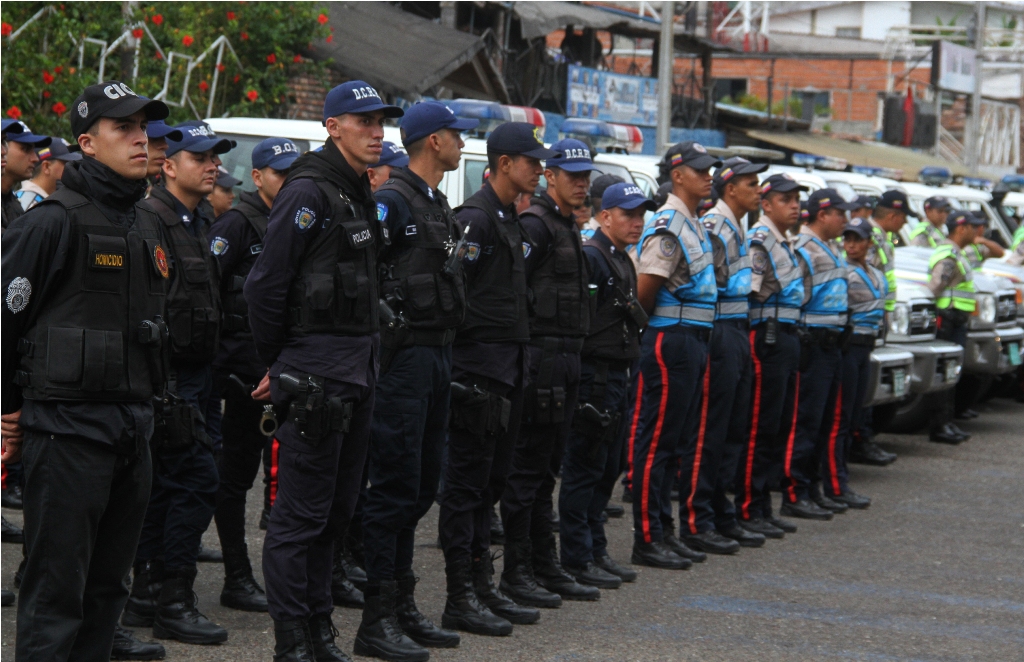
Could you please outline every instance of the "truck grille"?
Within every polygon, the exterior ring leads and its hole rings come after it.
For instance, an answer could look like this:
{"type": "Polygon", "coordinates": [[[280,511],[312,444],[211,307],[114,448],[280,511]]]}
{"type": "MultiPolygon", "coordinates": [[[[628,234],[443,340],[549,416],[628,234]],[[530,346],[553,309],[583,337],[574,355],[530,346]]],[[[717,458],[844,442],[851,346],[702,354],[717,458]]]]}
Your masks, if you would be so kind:
{"type": "Polygon", "coordinates": [[[1016,295],[1004,295],[999,297],[997,301],[996,318],[997,323],[1012,322],[1016,320],[1017,314],[1016,295]]]}
{"type": "Polygon", "coordinates": [[[936,309],[933,303],[920,303],[918,304],[913,304],[910,315],[910,321],[909,332],[911,336],[936,333],[936,309]]]}

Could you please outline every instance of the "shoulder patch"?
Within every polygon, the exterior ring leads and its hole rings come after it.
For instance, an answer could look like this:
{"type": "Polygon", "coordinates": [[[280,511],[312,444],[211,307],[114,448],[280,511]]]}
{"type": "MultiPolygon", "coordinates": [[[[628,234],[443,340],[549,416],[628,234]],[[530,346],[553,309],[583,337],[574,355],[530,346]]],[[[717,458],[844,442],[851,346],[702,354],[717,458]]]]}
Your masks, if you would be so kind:
{"type": "Polygon", "coordinates": [[[310,209],[306,207],[301,207],[296,213],[294,220],[295,227],[298,232],[304,232],[315,223],[315,213],[310,209]]]}
{"type": "Polygon", "coordinates": [[[532,245],[528,242],[522,242],[522,249],[524,258],[528,258],[532,251],[532,245]]]}
{"type": "Polygon", "coordinates": [[[659,249],[662,255],[668,258],[673,257],[679,246],[679,242],[675,238],[668,236],[662,236],[659,241],[659,249]]]}
{"type": "Polygon", "coordinates": [[[31,296],[32,288],[30,283],[27,278],[21,277],[16,277],[9,284],[5,298],[7,307],[13,314],[21,313],[27,306],[31,296]]]}
{"type": "Polygon", "coordinates": [[[385,222],[387,218],[389,213],[389,209],[387,205],[381,202],[377,202],[376,206],[378,221],[385,222]]]}
{"type": "Polygon", "coordinates": [[[654,228],[664,228],[668,226],[671,221],[674,212],[667,210],[658,213],[651,219],[654,228]]]}
{"type": "Polygon", "coordinates": [[[169,266],[166,253],[162,245],[157,244],[153,250],[154,265],[160,275],[165,279],[169,277],[169,266]]]}
{"type": "Polygon", "coordinates": [[[223,255],[229,249],[229,242],[224,238],[220,236],[215,236],[211,242],[210,249],[211,253],[216,256],[223,255]]]}
{"type": "Polygon", "coordinates": [[[472,262],[477,260],[480,254],[481,248],[479,244],[471,242],[467,242],[465,246],[465,259],[472,262]]]}
{"type": "Polygon", "coordinates": [[[756,250],[750,252],[751,260],[751,270],[757,274],[763,274],[768,263],[768,258],[767,253],[762,250],[756,250]]]}

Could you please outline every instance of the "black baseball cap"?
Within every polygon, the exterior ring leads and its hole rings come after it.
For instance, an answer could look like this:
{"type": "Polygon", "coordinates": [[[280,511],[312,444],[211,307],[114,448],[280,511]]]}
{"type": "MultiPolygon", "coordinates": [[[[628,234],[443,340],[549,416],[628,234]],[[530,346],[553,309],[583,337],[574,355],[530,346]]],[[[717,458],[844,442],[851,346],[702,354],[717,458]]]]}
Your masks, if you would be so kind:
{"type": "Polygon", "coordinates": [[[815,219],[819,211],[830,208],[835,208],[844,211],[848,211],[860,208],[855,203],[846,201],[839,192],[832,188],[824,188],[813,192],[808,198],[807,205],[809,220],[815,219]]]}
{"type": "Polygon", "coordinates": [[[164,138],[170,141],[182,141],[182,135],[181,131],[167,124],[162,120],[153,120],[148,123],[147,130],[147,137],[155,139],[164,138]]]}
{"type": "Polygon", "coordinates": [[[668,149],[659,165],[664,173],[682,165],[686,165],[700,171],[713,167],[722,166],[722,161],[716,157],[709,154],[704,146],[694,141],[686,141],[675,144],[668,149]]]}
{"type": "Polygon", "coordinates": [[[506,122],[494,129],[487,139],[487,149],[488,153],[512,155],[523,155],[533,158],[544,160],[560,156],[560,152],[545,147],[536,134],[539,128],[532,124],[524,122],[506,122]]]}
{"type": "Polygon", "coordinates": [[[892,189],[884,192],[877,202],[876,207],[881,207],[904,212],[907,216],[917,217],[920,215],[912,210],[907,197],[905,193],[898,190],[892,189]]]}
{"type": "Polygon", "coordinates": [[[849,233],[855,234],[863,239],[869,239],[872,235],[872,227],[867,219],[859,217],[854,217],[849,220],[844,230],[844,234],[849,233]]]}
{"type": "Polygon", "coordinates": [[[14,119],[3,119],[0,125],[0,133],[5,139],[9,132],[11,135],[21,133],[24,131],[24,124],[14,119]]]}
{"type": "Polygon", "coordinates": [[[623,183],[625,179],[613,174],[602,174],[591,182],[590,194],[591,198],[596,199],[602,198],[605,191],[612,185],[618,183],[623,183]]]}
{"type": "Polygon", "coordinates": [[[956,227],[964,225],[982,226],[987,225],[985,221],[979,218],[969,211],[961,210],[954,210],[948,216],[946,222],[947,231],[952,232],[956,227]]]}
{"type": "Polygon", "coordinates": [[[242,181],[234,177],[222,166],[218,166],[218,176],[216,181],[216,185],[226,189],[230,189],[243,183],[242,181]]]}
{"type": "Polygon", "coordinates": [[[182,133],[182,139],[178,141],[170,140],[166,155],[169,157],[181,151],[187,151],[195,153],[203,153],[210,150],[215,154],[223,154],[234,148],[237,143],[233,140],[218,137],[212,128],[204,122],[197,120],[191,120],[173,127],[182,133]]]}
{"type": "Polygon", "coordinates": [[[771,192],[777,192],[784,193],[794,191],[808,191],[808,187],[801,185],[787,173],[778,173],[770,176],[761,183],[761,193],[762,197],[771,192]]]}
{"type": "Polygon", "coordinates": [[[30,145],[38,149],[47,146],[51,143],[51,137],[43,135],[33,134],[30,128],[23,121],[17,120],[4,120],[5,124],[3,130],[3,138],[9,141],[30,145]]]}
{"type": "Polygon", "coordinates": [[[111,80],[87,87],[74,101],[69,115],[73,135],[76,139],[85,132],[101,117],[116,118],[128,117],[140,111],[144,111],[147,120],[163,120],[169,115],[169,109],[162,101],[147,99],[138,95],[122,82],[111,80]]]}
{"type": "Polygon", "coordinates": [[[856,205],[853,209],[873,209],[875,205],[875,200],[873,197],[865,195],[856,195],[858,196],[851,202],[856,205]]]}
{"type": "Polygon", "coordinates": [[[58,137],[52,137],[52,141],[48,146],[40,148],[36,150],[40,162],[52,159],[67,162],[80,160],[83,158],[80,153],[71,151],[68,144],[58,137]]]}
{"type": "Polygon", "coordinates": [[[733,157],[726,160],[718,167],[713,176],[713,188],[720,192],[732,178],[739,175],[754,174],[760,173],[768,169],[768,164],[755,164],[744,158],[740,157],[733,157]]]}
{"type": "Polygon", "coordinates": [[[938,210],[949,210],[952,206],[948,199],[943,196],[933,196],[926,199],[923,204],[925,210],[935,209],[938,210]]]}

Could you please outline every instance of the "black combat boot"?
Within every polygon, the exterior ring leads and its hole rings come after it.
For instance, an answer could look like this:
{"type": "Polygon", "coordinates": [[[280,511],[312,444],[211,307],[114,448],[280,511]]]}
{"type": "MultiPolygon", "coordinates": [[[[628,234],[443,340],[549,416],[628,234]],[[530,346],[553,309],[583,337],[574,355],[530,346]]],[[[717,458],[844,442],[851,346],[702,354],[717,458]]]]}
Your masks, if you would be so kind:
{"type": "Polygon", "coordinates": [[[335,640],[339,633],[333,623],[330,611],[326,613],[311,615],[308,621],[308,628],[311,645],[316,662],[351,662],[351,658],[337,647],[335,640]]]}
{"type": "Polygon", "coordinates": [[[410,571],[409,575],[396,579],[397,594],[395,611],[398,624],[406,634],[417,643],[424,647],[445,648],[454,648],[459,646],[460,638],[456,632],[439,628],[423,615],[416,606],[414,596],[415,586],[418,579],[410,571]]]}
{"type": "Polygon", "coordinates": [[[535,578],[532,563],[532,547],[529,539],[508,541],[505,547],[505,563],[499,587],[502,593],[521,605],[544,608],[557,608],[562,605],[562,597],[539,586],[535,578]]]}
{"type": "Polygon", "coordinates": [[[406,635],[398,624],[395,612],[397,589],[395,581],[384,581],[378,586],[368,585],[364,594],[365,604],[362,621],[357,632],[354,647],[355,655],[379,658],[395,662],[426,662],[429,658],[429,652],[406,635]]]}
{"type": "Polygon", "coordinates": [[[163,660],[166,654],[164,647],[160,644],[155,642],[143,642],[136,638],[133,631],[115,624],[113,643],[110,656],[110,660],[163,660]]]}
{"type": "Polygon", "coordinates": [[[512,634],[513,626],[509,621],[495,614],[487,607],[480,602],[474,589],[471,573],[471,563],[469,559],[450,562],[446,568],[447,590],[447,599],[442,618],[443,627],[452,630],[460,630],[486,636],[506,636],[512,634]]]}
{"type": "Polygon", "coordinates": [[[159,604],[153,624],[153,636],[159,639],[174,639],[184,643],[199,644],[212,644],[221,643],[227,640],[228,634],[225,629],[207,619],[197,608],[197,598],[193,590],[193,586],[197,572],[195,567],[180,570],[172,574],[167,572],[160,594],[159,604]]]}
{"type": "Polygon", "coordinates": [[[365,570],[360,565],[353,552],[348,547],[335,543],[334,566],[336,567],[340,566],[345,574],[348,580],[358,589],[365,592],[368,579],[365,570]]]}
{"type": "Polygon", "coordinates": [[[126,604],[121,620],[122,624],[129,627],[151,627],[154,621],[164,577],[162,560],[155,559],[148,561],[137,561],[133,567],[134,576],[130,595],[126,604]]]}
{"type": "Polygon", "coordinates": [[[310,635],[306,622],[302,620],[295,620],[291,621],[274,621],[275,647],[274,662],[316,662],[310,640],[310,635]]]}
{"type": "Polygon", "coordinates": [[[538,543],[533,555],[533,567],[537,583],[549,591],[556,594],[567,600],[582,601],[595,601],[600,599],[600,589],[594,586],[580,584],[573,575],[567,572],[561,566],[554,538],[552,537],[542,542],[538,543]]]}
{"type": "Polygon", "coordinates": [[[483,558],[474,560],[472,564],[473,586],[479,602],[488,608],[496,615],[514,624],[532,624],[540,621],[540,611],[535,608],[518,604],[503,594],[493,583],[494,570],[493,563],[493,557],[486,552],[483,558]]]}
{"type": "Polygon", "coordinates": [[[254,578],[245,543],[242,543],[241,547],[228,549],[224,552],[225,576],[225,581],[220,597],[220,603],[224,606],[242,611],[257,612],[268,612],[267,598],[264,589],[258,584],[254,578]]]}
{"type": "Polygon", "coordinates": [[[349,579],[345,570],[346,564],[341,560],[342,550],[336,550],[333,563],[331,589],[333,605],[343,607],[361,609],[365,606],[363,593],[349,579]]]}

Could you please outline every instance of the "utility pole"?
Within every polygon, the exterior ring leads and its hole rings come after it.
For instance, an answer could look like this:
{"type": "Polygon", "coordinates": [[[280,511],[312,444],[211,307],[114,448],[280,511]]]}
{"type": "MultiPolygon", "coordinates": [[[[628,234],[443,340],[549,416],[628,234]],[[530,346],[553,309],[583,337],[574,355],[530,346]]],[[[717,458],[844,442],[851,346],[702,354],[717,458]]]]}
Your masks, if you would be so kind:
{"type": "Polygon", "coordinates": [[[980,163],[982,133],[981,110],[982,82],[984,58],[983,57],[986,14],[986,7],[984,2],[976,2],[974,39],[975,57],[975,77],[971,108],[971,127],[970,142],[967,149],[968,154],[967,165],[972,173],[976,173],[980,163]]]}
{"type": "MultiPolygon", "coordinates": [[[[128,81],[133,83],[133,72],[135,68],[136,46],[136,40],[134,36],[130,35],[122,42],[119,53],[120,75],[121,81],[128,81]]],[[[126,0],[121,3],[123,26],[123,31],[130,31],[135,22],[135,14],[138,4],[137,0],[126,0]]]]}
{"type": "Polygon", "coordinates": [[[658,111],[656,133],[656,153],[660,153],[670,141],[671,115],[671,99],[674,76],[674,43],[673,24],[674,2],[663,2],[661,12],[661,25],[658,60],[658,111]]]}

